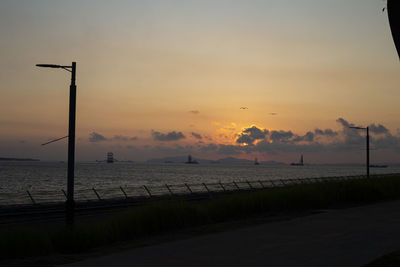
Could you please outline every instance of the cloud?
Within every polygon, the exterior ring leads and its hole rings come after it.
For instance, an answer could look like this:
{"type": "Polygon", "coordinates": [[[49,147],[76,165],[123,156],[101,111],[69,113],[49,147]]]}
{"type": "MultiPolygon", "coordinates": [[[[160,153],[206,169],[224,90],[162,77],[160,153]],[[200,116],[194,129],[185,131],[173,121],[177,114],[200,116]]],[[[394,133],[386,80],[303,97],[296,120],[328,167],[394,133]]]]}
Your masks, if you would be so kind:
{"type": "Polygon", "coordinates": [[[245,144],[253,144],[254,140],[255,139],[253,139],[248,135],[242,133],[238,138],[237,137],[236,143],[245,144]]]}
{"type": "Polygon", "coordinates": [[[191,154],[194,148],[190,145],[182,146],[178,144],[176,144],[171,146],[159,145],[152,147],[151,146],[151,151],[168,155],[174,155],[191,154]]]}
{"type": "Polygon", "coordinates": [[[315,135],[327,136],[330,137],[337,136],[338,134],[338,132],[334,131],[331,129],[327,129],[323,130],[316,128],[314,131],[315,135]]]}
{"type": "Polygon", "coordinates": [[[257,126],[252,126],[251,128],[247,128],[242,132],[248,134],[253,138],[256,139],[261,139],[265,138],[266,134],[268,134],[268,130],[267,129],[263,129],[263,130],[256,127],[257,126]]]}
{"type": "MultiPolygon", "coordinates": [[[[376,125],[376,124],[372,123],[374,124],[369,125],[369,129],[371,133],[380,134],[385,134],[389,133],[389,131],[386,127],[381,124],[376,125]]],[[[350,123],[342,118],[338,118],[336,121],[342,125],[344,129],[345,128],[353,127],[356,125],[352,123],[350,123]]]]}
{"type": "MultiPolygon", "coordinates": [[[[340,153],[352,151],[358,151],[364,148],[365,142],[365,132],[347,127],[356,125],[342,118],[338,118],[337,122],[342,126],[341,130],[337,131],[330,129],[321,129],[317,128],[307,132],[303,135],[299,135],[289,130],[269,130],[253,126],[243,129],[236,139],[236,145],[227,145],[209,144],[198,147],[201,152],[215,152],[219,154],[232,155],[248,154],[253,152],[262,153],[273,155],[280,153],[284,153],[327,152],[327,151],[340,153]],[[249,144],[246,146],[242,146],[243,143],[249,144]],[[315,137],[324,137],[322,139],[315,137]]],[[[370,138],[371,146],[375,149],[390,149],[395,152],[400,153],[400,137],[391,135],[386,126],[371,124],[371,133],[379,134],[370,138]]]]}
{"type": "Polygon", "coordinates": [[[385,134],[389,133],[389,130],[384,126],[380,124],[376,125],[375,124],[371,124],[369,127],[369,129],[372,133],[379,134],[385,134]]]}
{"type": "Polygon", "coordinates": [[[192,110],[188,112],[195,115],[197,115],[201,112],[197,110],[192,110]]]}
{"type": "Polygon", "coordinates": [[[218,154],[231,155],[238,155],[242,153],[241,148],[240,146],[231,145],[227,145],[221,144],[218,149],[218,154]]]}
{"type": "Polygon", "coordinates": [[[246,150],[247,153],[256,152],[267,153],[273,155],[278,153],[293,152],[319,152],[326,151],[328,147],[324,144],[316,143],[297,143],[279,142],[271,143],[265,140],[258,143],[253,147],[249,147],[247,151],[246,150]]]}
{"type": "Polygon", "coordinates": [[[129,137],[119,135],[115,135],[113,138],[113,140],[124,141],[128,141],[129,139],[129,137]]]}
{"type": "Polygon", "coordinates": [[[274,130],[270,131],[266,129],[259,128],[255,126],[251,126],[253,127],[246,128],[241,132],[235,142],[239,144],[244,144],[253,145],[255,141],[262,141],[266,140],[270,143],[288,143],[309,142],[313,142],[316,135],[323,135],[327,136],[332,137],[337,135],[337,133],[330,129],[323,130],[317,129],[314,132],[310,131],[303,135],[299,135],[295,134],[291,131],[279,130],[274,130]]]}
{"type": "Polygon", "coordinates": [[[303,136],[296,136],[293,141],[296,142],[302,142],[300,141],[310,142],[314,141],[314,133],[310,131],[309,131],[303,136]]]}
{"type": "Polygon", "coordinates": [[[346,128],[355,126],[354,124],[350,123],[344,119],[343,118],[339,118],[335,121],[341,124],[342,126],[346,128]]]}
{"type": "Polygon", "coordinates": [[[236,140],[236,143],[242,144],[245,143],[251,145],[257,140],[265,139],[266,135],[270,132],[266,129],[261,129],[255,126],[253,126],[251,127],[243,129],[239,136],[236,140]]]}
{"type": "Polygon", "coordinates": [[[370,142],[373,144],[374,148],[387,149],[393,149],[397,151],[398,152],[400,152],[400,138],[392,135],[390,133],[385,135],[384,136],[379,138],[373,137],[371,137],[370,142]]]}
{"type": "Polygon", "coordinates": [[[99,142],[108,141],[108,139],[102,135],[98,133],[94,132],[93,131],[90,135],[89,140],[91,142],[99,142]]]}
{"type": "Polygon", "coordinates": [[[173,131],[166,134],[156,131],[152,131],[152,135],[154,139],[154,140],[161,141],[175,141],[186,138],[182,132],[179,132],[173,131]]]}
{"type": "Polygon", "coordinates": [[[273,130],[275,131],[271,131],[269,138],[274,142],[289,142],[290,140],[294,135],[291,131],[286,131],[282,130],[278,131],[273,130]]]}
{"type": "MultiPolygon", "coordinates": [[[[316,153],[313,157],[320,155],[336,154],[337,159],[339,154],[346,158],[346,153],[351,152],[347,156],[352,155],[352,160],[357,153],[362,153],[365,148],[365,131],[348,128],[349,126],[358,125],[339,117],[336,121],[340,124],[340,129],[335,130],[328,128],[313,128],[303,134],[299,134],[293,131],[277,129],[273,130],[252,125],[244,128],[238,134],[236,131],[230,132],[225,131],[221,132],[216,132],[214,141],[206,134],[195,132],[188,132],[186,137],[181,131],[160,132],[158,131],[151,131],[152,138],[157,141],[166,141],[164,142],[154,143],[150,146],[130,146],[129,140],[136,138],[120,135],[116,135],[111,138],[108,138],[94,131],[91,135],[91,142],[112,141],[129,142],[121,146],[131,153],[141,153],[144,155],[164,155],[169,156],[174,155],[178,156],[190,154],[194,155],[198,154],[199,157],[218,157],[218,155],[241,156],[253,156],[269,155],[277,157],[283,157],[285,153],[291,153],[292,155],[300,155],[300,153],[316,153]],[[186,142],[167,142],[181,140],[189,137],[192,143],[191,145],[186,145],[186,142]],[[222,135],[223,141],[217,138],[218,134],[222,135]]],[[[390,132],[384,125],[375,123],[369,126],[371,130],[371,149],[393,153],[400,153],[400,132],[393,135],[390,132]]],[[[334,160],[332,155],[329,159],[334,160]]]]}
{"type": "Polygon", "coordinates": [[[349,146],[357,146],[361,144],[365,138],[361,136],[360,131],[360,130],[350,128],[348,127],[353,127],[356,125],[354,124],[349,122],[342,118],[339,118],[335,121],[342,125],[342,130],[341,135],[343,136],[344,140],[344,144],[348,145],[349,146]]]}
{"type": "Polygon", "coordinates": [[[190,134],[197,139],[202,139],[202,136],[200,134],[193,132],[190,134]]]}
{"type": "Polygon", "coordinates": [[[136,137],[129,137],[120,135],[116,135],[111,139],[118,141],[133,141],[138,139],[138,137],[134,136],[136,137]]]}
{"type": "Polygon", "coordinates": [[[131,137],[120,135],[115,135],[111,138],[108,138],[98,133],[94,132],[93,131],[90,135],[89,140],[90,142],[94,142],[113,141],[122,141],[124,142],[137,140],[139,138],[137,137],[131,137]]]}
{"type": "Polygon", "coordinates": [[[213,152],[217,151],[218,147],[218,145],[211,143],[212,144],[208,144],[200,147],[200,151],[205,152],[213,152]]]}

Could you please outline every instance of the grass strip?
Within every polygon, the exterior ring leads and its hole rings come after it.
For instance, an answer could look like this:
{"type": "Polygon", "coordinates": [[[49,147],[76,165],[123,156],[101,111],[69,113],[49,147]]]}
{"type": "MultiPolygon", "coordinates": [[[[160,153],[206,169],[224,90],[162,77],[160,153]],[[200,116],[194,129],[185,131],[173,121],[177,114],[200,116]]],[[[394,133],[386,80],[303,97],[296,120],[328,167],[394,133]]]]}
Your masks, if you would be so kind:
{"type": "Polygon", "coordinates": [[[396,251],[385,255],[374,260],[365,266],[366,267],[396,267],[400,266],[400,251],[396,251]]]}
{"type": "Polygon", "coordinates": [[[31,256],[40,256],[55,253],[82,253],[96,247],[111,245],[118,242],[140,238],[161,233],[170,232],[183,228],[247,218],[259,214],[273,214],[278,212],[320,209],[370,203],[383,200],[400,199],[400,177],[389,176],[377,178],[328,181],[309,184],[302,184],[264,190],[226,195],[199,202],[192,202],[181,200],[165,200],[131,208],[108,217],[108,218],[76,223],[72,229],[62,226],[39,228],[20,227],[4,229],[0,232],[0,259],[21,258],[31,256]]]}

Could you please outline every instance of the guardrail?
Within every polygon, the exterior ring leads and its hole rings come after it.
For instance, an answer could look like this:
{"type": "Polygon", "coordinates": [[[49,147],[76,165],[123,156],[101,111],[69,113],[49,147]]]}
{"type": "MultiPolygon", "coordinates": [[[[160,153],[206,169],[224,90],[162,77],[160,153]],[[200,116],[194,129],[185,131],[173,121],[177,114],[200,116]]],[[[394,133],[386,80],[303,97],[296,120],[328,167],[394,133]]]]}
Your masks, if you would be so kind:
{"type": "MultiPolygon", "coordinates": [[[[87,202],[124,199],[155,198],[173,196],[190,196],[202,194],[207,194],[211,196],[214,194],[237,192],[238,191],[251,191],[269,188],[275,188],[299,184],[323,182],[337,180],[361,179],[365,179],[367,176],[343,176],[339,177],[305,178],[285,179],[256,180],[250,180],[226,182],[182,184],[146,185],[138,186],[121,186],[113,188],[101,188],[81,189],[75,190],[75,200],[78,202],[87,202]]],[[[31,205],[61,203],[65,201],[66,193],[62,189],[58,191],[43,190],[37,191],[30,191],[11,193],[0,193],[0,206],[19,205],[24,205],[29,204],[31,205]]],[[[400,174],[384,174],[380,175],[372,175],[369,177],[382,177],[395,176],[400,174]]]]}

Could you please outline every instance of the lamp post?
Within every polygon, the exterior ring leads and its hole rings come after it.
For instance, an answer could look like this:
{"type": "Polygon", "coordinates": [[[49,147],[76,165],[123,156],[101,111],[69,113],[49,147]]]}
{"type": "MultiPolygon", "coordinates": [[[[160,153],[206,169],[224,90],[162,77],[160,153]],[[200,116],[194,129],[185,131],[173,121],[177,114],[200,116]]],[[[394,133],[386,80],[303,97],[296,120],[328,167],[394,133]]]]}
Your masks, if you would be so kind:
{"type": "Polygon", "coordinates": [[[366,168],[367,176],[369,179],[369,166],[370,168],[369,159],[369,127],[358,127],[352,126],[348,128],[363,130],[366,130],[366,168]]]}
{"type": "Polygon", "coordinates": [[[68,155],[67,188],[67,199],[65,204],[66,212],[66,224],[72,225],[74,221],[74,209],[75,205],[74,198],[74,176],[75,154],[75,135],[76,113],[76,86],[75,82],[76,78],[76,62],[72,62],[72,66],[68,66],[49,64],[37,64],[36,67],[56,68],[60,68],[65,70],[71,73],[70,95],[69,102],[69,120],[68,143],[68,155]]]}

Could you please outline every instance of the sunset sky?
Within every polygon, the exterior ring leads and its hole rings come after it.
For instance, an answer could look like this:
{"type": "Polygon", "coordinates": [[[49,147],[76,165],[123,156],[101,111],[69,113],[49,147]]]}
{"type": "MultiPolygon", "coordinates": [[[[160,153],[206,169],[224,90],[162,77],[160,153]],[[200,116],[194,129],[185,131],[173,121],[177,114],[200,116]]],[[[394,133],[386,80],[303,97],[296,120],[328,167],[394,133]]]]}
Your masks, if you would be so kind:
{"type": "Polygon", "coordinates": [[[364,132],[348,129],[349,125],[371,126],[372,143],[371,162],[400,162],[400,65],[391,36],[386,12],[381,12],[386,2],[379,0],[160,0],[133,1],[123,0],[108,1],[102,0],[62,1],[46,0],[1,0],[0,5],[0,89],[0,157],[28,157],[46,160],[67,160],[67,140],[44,146],[39,144],[67,135],[69,84],[70,74],[62,70],[36,68],[36,63],[70,64],[72,60],[77,62],[77,160],[104,160],[107,151],[113,151],[117,159],[141,161],[156,157],[192,155],[198,158],[215,159],[230,156],[259,160],[296,161],[302,153],[309,163],[364,162],[364,132]]]}

